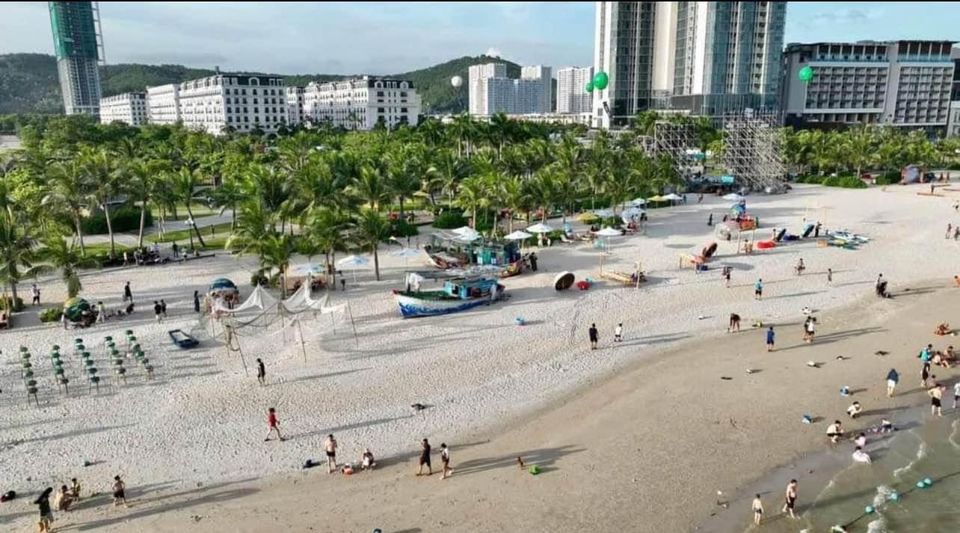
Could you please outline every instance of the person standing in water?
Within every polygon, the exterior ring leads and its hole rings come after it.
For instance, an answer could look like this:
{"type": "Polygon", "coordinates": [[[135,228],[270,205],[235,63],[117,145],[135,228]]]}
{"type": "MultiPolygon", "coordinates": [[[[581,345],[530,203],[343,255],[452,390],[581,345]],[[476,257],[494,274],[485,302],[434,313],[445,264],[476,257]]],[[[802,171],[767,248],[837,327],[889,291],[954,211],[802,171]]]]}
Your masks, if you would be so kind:
{"type": "Polygon", "coordinates": [[[276,414],[275,409],[272,407],[268,409],[268,423],[269,429],[267,437],[264,442],[270,441],[272,433],[276,432],[278,438],[282,443],[285,439],[281,434],[279,427],[279,423],[276,414]]]}
{"type": "Polygon", "coordinates": [[[594,322],[588,331],[590,343],[591,345],[591,349],[595,350],[597,348],[598,338],[598,331],[594,322]]]}
{"type": "Polygon", "coordinates": [[[761,524],[762,516],[764,511],[762,502],[760,494],[756,494],[753,500],[752,505],[752,509],[754,516],[754,524],[759,526],[761,524]]]}
{"type": "Polygon", "coordinates": [[[261,358],[256,358],[257,366],[257,378],[260,385],[263,386],[265,385],[265,366],[261,358]]]}
{"type": "Polygon", "coordinates": [[[893,397],[894,391],[898,383],[899,379],[899,374],[895,369],[891,368],[888,373],[886,378],[887,382],[887,397],[893,397]]]}
{"type": "Polygon", "coordinates": [[[798,497],[798,483],[796,479],[791,479],[785,490],[785,501],[782,512],[789,513],[790,517],[796,519],[796,516],[794,512],[795,508],[795,504],[798,497]]]}
{"type": "Polygon", "coordinates": [[[766,344],[768,352],[773,352],[775,345],[775,336],[774,327],[770,326],[766,334],[766,344]]]}

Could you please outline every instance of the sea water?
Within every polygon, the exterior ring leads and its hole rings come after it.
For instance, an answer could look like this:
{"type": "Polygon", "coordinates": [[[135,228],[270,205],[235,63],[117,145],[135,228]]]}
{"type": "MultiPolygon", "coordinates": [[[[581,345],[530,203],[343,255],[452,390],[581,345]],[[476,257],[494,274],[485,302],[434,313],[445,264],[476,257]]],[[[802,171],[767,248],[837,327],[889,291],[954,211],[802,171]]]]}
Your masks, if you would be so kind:
{"type": "MultiPolygon", "coordinates": [[[[853,463],[833,477],[819,494],[804,493],[801,479],[799,508],[802,512],[800,518],[795,520],[779,515],[782,500],[768,501],[766,523],[758,530],[765,532],[798,532],[806,530],[810,533],[829,532],[836,524],[845,527],[847,532],[914,532],[945,533],[960,532],[960,440],[960,415],[949,409],[947,416],[889,434],[868,433],[867,450],[873,460],[872,464],[853,463]],[[917,488],[916,483],[927,478],[934,482],[927,488],[917,488]],[[867,506],[873,507],[872,513],[865,512],[867,506]],[[896,501],[890,497],[895,493],[900,497],[896,501]]],[[[843,443],[844,447],[852,454],[855,446],[851,443],[843,443]]]]}

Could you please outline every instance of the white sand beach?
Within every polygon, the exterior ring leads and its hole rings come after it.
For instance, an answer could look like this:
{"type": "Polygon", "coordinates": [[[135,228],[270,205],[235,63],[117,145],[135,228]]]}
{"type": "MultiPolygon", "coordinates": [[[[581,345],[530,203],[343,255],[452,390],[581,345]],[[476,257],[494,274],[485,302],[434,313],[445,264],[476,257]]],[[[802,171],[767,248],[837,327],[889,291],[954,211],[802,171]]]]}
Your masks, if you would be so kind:
{"type": "MultiPolygon", "coordinates": [[[[348,275],[347,290],[331,292],[331,303],[349,302],[358,334],[355,340],[349,321],[320,319],[306,331],[306,362],[293,333],[241,340],[247,365],[259,356],[266,364],[269,384],[264,388],[218,340],[193,351],[178,351],[167,338],[169,328],[196,329],[191,296],[219,276],[233,279],[247,296],[255,259],[225,255],[178,265],[117,269],[83,275],[83,298],[118,307],[124,281],[130,281],[139,310],[133,317],[75,332],[39,323],[33,313],[19,315],[12,330],[0,333],[0,445],[4,464],[1,488],[27,495],[78,476],[90,491],[107,492],[113,475],[124,475],[134,504],[129,510],[90,506],[60,517],[59,527],[180,531],[188,526],[256,532],[280,524],[319,531],[363,531],[390,522],[385,531],[569,531],[639,523],[635,531],[685,530],[708,519],[715,490],[732,491],[820,443],[821,426],[797,428],[804,397],[814,415],[834,417],[842,412],[835,379],[855,388],[880,383],[887,368],[875,368],[873,350],[889,350],[913,389],[912,357],[939,310],[911,308],[932,297],[954,317],[958,308],[942,296],[959,270],[960,242],[943,238],[947,223],[960,223],[953,206],[960,193],[919,197],[922,185],[857,191],[799,185],[787,195],[747,197],[749,212],[761,220],[757,238],[768,239],[773,227],[800,233],[804,218],[871,237],[859,250],[817,247],[812,238],[748,255],[736,254],[734,244],[718,240],[706,222],[710,212],[718,222],[731,202],[717,198],[651,211],[647,235],[614,238],[603,268],[629,270],[639,259],[650,280],[638,290],[601,281],[588,291],[555,292],[551,281],[560,270],[598,279],[599,253],[585,243],[539,249],[540,271],[506,279],[509,301],[450,316],[402,320],[388,289],[400,287],[403,269],[419,268],[383,253],[381,283],[367,270],[348,275]],[[109,375],[103,337],[119,337],[132,328],[157,371],[149,382],[132,362],[126,385],[105,374],[99,393],[89,390],[70,346],[80,336],[109,375]],[[450,443],[464,468],[446,482],[460,488],[414,487],[410,462],[421,438],[450,443]],[[321,442],[328,433],[336,434],[343,458],[354,461],[369,446],[387,468],[343,489],[341,476],[327,476],[321,468],[300,471],[303,461],[322,458],[321,442]],[[745,331],[755,319],[776,325],[784,350],[767,357],[759,331],[724,336],[729,313],[741,314],[745,331]],[[716,240],[720,250],[707,273],[678,268],[678,254],[696,251],[716,240]],[[40,391],[38,408],[24,393],[18,351],[21,345],[30,349],[40,391]],[[58,394],[47,354],[55,343],[64,346],[71,394],[58,394]],[[799,341],[802,307],[816,309],[821,340],[808,348],[799,341]],[[324,495],[317,509],[283,507],[296,498],[295,480],[324,495]],[[276,407],[287,442],[266,442],[266,408],[276,407]],[[545,465],[545,476],[515,478],[514,456],[545,465]],[[881,272],[897,297],[884,302],[873,297],[873,283],[881,272]],[[169,319],[157,325],[150,307],[160,297],[169,302],[169,319]],[[586,329],[595,321],[600,331],[600,350],[590,351],[586,329]],[[753,300],[753,282],[764,278],[764,300],[753,300]],[[624,323],[625,342],[612,344],[614,326],[624,323]],[[733,266],[732,285],[726,289],[718,271],[733,266]],[[808,269],[798,278],[792,268],[802,256],[808,269]],[[850,365],[833,364],[837,355],[851,356],[850,365]],[[830,362],[820,369],[805,368],[807,361],[830,362]],[[428,406],[414,413],[413,402],[428,406]]],[[[0,526],[21,531],[31,527],[34,508],[26,497],[0,505],[0,526]]],[[[45,302],[63,301],[63,283],[50,278],[40,284],[45,302]]],[[[29,283],[20,288],[29,301],[29,283]]]]}

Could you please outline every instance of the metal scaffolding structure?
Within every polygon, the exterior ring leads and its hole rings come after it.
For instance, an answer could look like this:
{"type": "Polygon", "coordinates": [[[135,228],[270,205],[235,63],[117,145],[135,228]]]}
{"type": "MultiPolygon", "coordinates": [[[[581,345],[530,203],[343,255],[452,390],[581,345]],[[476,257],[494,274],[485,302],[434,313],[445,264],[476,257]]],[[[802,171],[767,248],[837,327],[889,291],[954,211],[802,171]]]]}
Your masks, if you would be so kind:
{"type": "Polygon", "coordinates": [[[784,191],[785,171],[782,146],[780,138],[778,116],[772,113],[754,113],[747,109],[745,113],[723,117],[724,144],[723,161],[729,173],[744,186],[756,191],[779,192],[784,191]]]}
{"type": "Polygon", "coordinates": [[[691,123],[685,122],[657,121],[654,125],[654,133],[652,147],[652,155],[657,156],[665,155],[673,161],[676,169],[681,177],[689,177],[698,171],[702,171],[702,162],[697,159],[696,154],[698,153],[697,132],[695,125],[691,123]]]}

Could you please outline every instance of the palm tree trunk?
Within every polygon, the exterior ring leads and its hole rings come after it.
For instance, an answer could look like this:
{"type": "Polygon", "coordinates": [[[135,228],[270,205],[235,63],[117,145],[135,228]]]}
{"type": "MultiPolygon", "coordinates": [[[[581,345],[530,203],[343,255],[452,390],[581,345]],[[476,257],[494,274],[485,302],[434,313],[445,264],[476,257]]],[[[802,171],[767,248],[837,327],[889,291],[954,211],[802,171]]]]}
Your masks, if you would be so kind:
{"type": "Polygon", "coordinates": [[[404,220],[404,198],[402,195],[398,197],[399,201],[399,208],[400,206],[399,212],[400,220],[404,220]]]}
{"type": "Polygon", "coordinates": [[[145,225],[145,215],[147,204],[146,200],[142,204],[141,209],[139,226],[138,241],[138,248],[143,248],[143,241],[145,225]]]}
{"type": "Polygon", "coordinates": [[[201,247],[205,247],[206,246],[199,229],[197,226],[193,216],[189,205],[188,203],[186,207],[189,219],[193,221],[192,228],[196,234],[201,247]]]}
{"type": "Polygon", "coordinates": [[[377,244],[374,244],[373,249],[373,253],[375,265],[375,277],[377,281],[380,281],[379,265],[378,254],[378,248],[377,244]]]}
{"type": "Polygon", "coordinates": [[[12,314],[16,304],[18,296],[17,291],[17,284],[15,280],[10,280],[9,284],[11,289],[11,293],[12,297],[8,311],[12,314]]]}
{"type": "Polygon", "coordinates": [[[114,235],[112,228],[112,222],[111,218],[108,204],[105,202],[103,206],[110,242],[110,259],[114,259],[116,257],[114,235]]]}
{"type": "Polygon", "coordinates": [[[75,212],[74,217],[74,221],[80,248],[81,256],[85,257],[85,248],[84,244],[83,237],[82,227],[79,215],[78,216],[75,212]]]}

